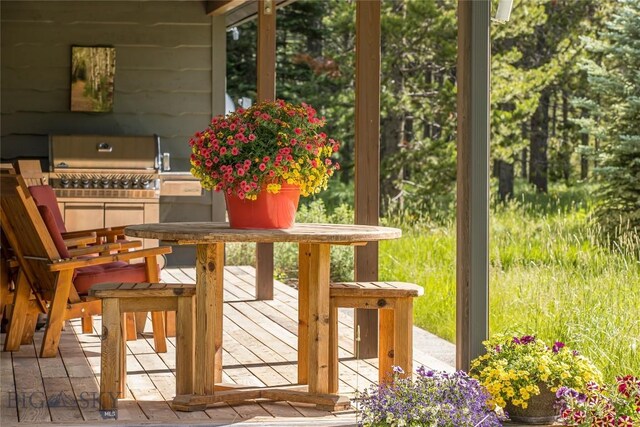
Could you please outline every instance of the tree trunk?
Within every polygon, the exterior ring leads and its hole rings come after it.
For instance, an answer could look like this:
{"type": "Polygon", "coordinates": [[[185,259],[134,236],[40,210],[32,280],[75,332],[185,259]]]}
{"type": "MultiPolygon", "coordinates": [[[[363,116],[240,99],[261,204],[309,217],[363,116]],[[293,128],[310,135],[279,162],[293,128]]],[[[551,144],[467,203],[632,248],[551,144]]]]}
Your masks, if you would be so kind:
{"type": "Polygon", "coordinates": [[[535,186],[537,191],[546,193],[548,190],[548,160],[547,155],[549,123],[549,111],[550,89],[544,89],[540,97],[538,107],[533,115],[531,119],[530,142],[530,168],[529,182],[535,186]]]}
{"type": "Polygon", "coordinates": [[[560,165],[563,179],[568,183],[571,172],[571,149],[569,141],[569,118],[568,120],[569,109],[568,94],[566,89],[562,89],[562,135],[560,153],[560,165]]]}
{"type": "MultiPolygon", "coordinates": [[[[405,116],[397,111],[390,111],[388,115],[381,120],[381,159],[390,158],[399,151],[404,141],[405,116]]],[[[397,183],[402,179],[404,171],[400,170],[392,170],[387,173],[391,176],[386,177],[381,173],[380,191],[382,211],[386,212],[389,206],[389,201],[397,197],[402,188],[397,188],[397,183]]]]}
{"type": "Polygon", "coordinates": [[[521,178],[527,179],[528,175],[527,170],[528,154],[528,150],[527,148],[523,148],[521,152],[521,178]]]}
{"type": "MultiPolygon", "coordinates": [[[[581,180],[585,180],[588,178],[589,170],[589,164],[587,155],[583,154],[581,154],[581,180]]],[[[589,139],[589,135],[587,133],[583,133],[581,137],[581,145],[586,146],[584,147],[588,146],[589,139]]]]}
{"type": "Polygon", "coordinates": [[[500,201],[504,202],[513,196],[514,190],[514,164],[512,161],[511,163],[501,160],[496,160],[496,163],[499,183],[498,188],[498,196],[500,201]]]}
{"type": "MultiPolygon", "coordinates": [[[[588,156],[584,152],[581,156],[581,180],[587,180],[589,172],[589,167],[588,156]]],[[[581,145],[586,148],[589,144],[589,134],[585,132],[581,133],[581,145]]],[[[582,117],[586,117],[587,115],[586,109],[583,109],[582,113],[582,117]]]]}

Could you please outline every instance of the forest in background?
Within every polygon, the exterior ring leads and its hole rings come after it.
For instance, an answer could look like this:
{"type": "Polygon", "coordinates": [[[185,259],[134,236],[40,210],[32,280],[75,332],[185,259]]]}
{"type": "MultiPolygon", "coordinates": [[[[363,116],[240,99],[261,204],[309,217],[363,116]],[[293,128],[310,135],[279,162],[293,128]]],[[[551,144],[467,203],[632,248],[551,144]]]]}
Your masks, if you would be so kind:
{"type": "MultiPolygon", "coordinates": [[[[640,371],[640,182],[640,0],[515,0],[509,23],[492,23],[491,152],[492,164],[489,271],[490,333],[534,334],[547,342],[563,341],[593,360],[610,382],[618,375],[640,371]]],[[[381,222],[403,228],[403,238],[380,243],[380,280],[406,280],[423,286],[425,293],[414,304],[415,324],[453,342],[455,338],[455,300],[456,56],[457,43],[456,0],[386,0],[382,2],[381,159],[381,222]]],[[[277,11],[277,96],[290,101],[311,103],[327,119],[328,133],[342,141],[341,159],[343,170],[315,200],[306,200],[295,218],[300,222],[353,223],[354,84],[355,2],[343,0],[299,0],[277,11]]],[[[256,22],[248,23],[228,33],[228,93],[236,100],[242,97],[256,98],[256,22]]],[[[297,280],[297,247],[276,244],[275,269],[279,280],[297,280]]],[[[353,280],[353,250],[347,246],[331,250],[331,271],[333,280],[353,280]]],[[[255,264],[253,246],[227,245],[227,261],[231,264],[255,264]]]]}
{"type": "MultiPolygon", "coordinates": [[[[551,182],[570,186],[589,181],[596,182],[593,215],[609,236],[636,234],[640,221],[640,64],[640,0],[515,0],[509,23],[492,23],[491,150],[495,199],[503,201],[513,197],[515,181],[524,179],[536,192],[547,193],[551,182]]],[[[394,0],[382,2],[381,173],[381,215],[412,213],[437,221],[448,221],[455,211],[456,111],[456,57],[457,39],[456,2],[451,0],[394,0]]],[[[312,104],[327,120],[328,133],[343,142],[339,155],[344,170],[321,197],[329,209],[353,201],[355,2],[340,0],[299,0],[277,11],[277,98],[312,104]]],[[[256,98],[256,21],[251,21],[228,33],[227,91],[235,101],[243,97],[256,98]]]]}

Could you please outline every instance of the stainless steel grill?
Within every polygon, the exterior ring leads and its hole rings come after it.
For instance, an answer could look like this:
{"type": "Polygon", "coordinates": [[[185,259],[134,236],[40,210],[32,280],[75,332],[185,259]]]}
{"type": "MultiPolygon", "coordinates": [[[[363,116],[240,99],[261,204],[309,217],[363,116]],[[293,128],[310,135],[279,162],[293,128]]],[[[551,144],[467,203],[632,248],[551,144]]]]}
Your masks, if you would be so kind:
{"type": "Polygon", "coordinates": [[[50,158],[51,172],[49,176],[50,184],[55,190],[58,197],[69,198],[80,197],[118,199],[143,198],[158,198],[160,194],[159,170],[161,163],[159,138],[155,136],[110,136],[88,135],[57,135],[50,138],[50,158]]]}
{"type": "MultiPolygon", "coordinates": [[[[160,174],[162,163],[159,138],[155,136],[54,135],[50,139],[50,163],[49,183],[54,188],[68,231],[106,227],[114,227],[140,223],[159,222],[160,174]]],[[[156,243],[145,242],[145,246],[150,246],[156,243]]]]}

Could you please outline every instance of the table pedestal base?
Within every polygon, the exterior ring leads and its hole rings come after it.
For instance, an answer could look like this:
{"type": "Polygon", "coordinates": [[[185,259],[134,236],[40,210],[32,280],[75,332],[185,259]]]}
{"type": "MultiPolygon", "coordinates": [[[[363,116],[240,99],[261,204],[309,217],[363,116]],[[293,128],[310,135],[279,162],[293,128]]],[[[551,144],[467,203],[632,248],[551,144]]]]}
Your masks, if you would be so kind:
{"type": "Polygon", "coordinates": [[[283,401],[315,404],[318,409],[329,411],[344,410],[350,408],[350,401],[348,397],[335,394],[321,394],[309,393],[307,385],[291,385],[271,387],[256,387],[240,386],[232,384],[216,384],[215,393],[208,395],[197,395],[193,394],[176,396],[173,401],[172,408],[179,411],[196,411],[215,406],[219,403],[224,402],[231,404],[258,400],[283,401]]]}

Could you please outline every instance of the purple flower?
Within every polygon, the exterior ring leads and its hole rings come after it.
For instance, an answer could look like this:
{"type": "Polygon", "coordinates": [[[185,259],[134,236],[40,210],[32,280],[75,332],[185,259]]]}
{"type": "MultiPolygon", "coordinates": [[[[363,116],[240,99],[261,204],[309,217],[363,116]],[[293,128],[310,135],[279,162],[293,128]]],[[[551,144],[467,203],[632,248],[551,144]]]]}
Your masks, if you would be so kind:
{"type": "Polygon", "coordinates": [[[563,342],[557,341],[553,344],[552,350],[554,353],[558,353],[565,345],[563,342]]]}
{"type": "Polygon", "coordinates": [[[529,344],[535,342],[535,336],[527,335],[525,335],[520,338],[520,343],[524,345],[529,344]]]}
{"type": "Polygon", "coordinates": [[[399,374],[404,374],[404,370],[399,366],[395,366],[394,364],[393,369],[392,367],[394,373],[399,374]]]}
{"type": "Polygon", "coordinates": [[[407,424],[439,427],[458,426],[468,426],[497,427],[501,425],[501,418],[494,412],[490,410],[487,403],[491,398],[486,389],[464,372],[448,373],[429,370],[421,366],[417,371],[418,375],[415,380],[408,378],[396,378],[394,382],[385,386],[373,387],[358,396],[363,425],[388,425],[388,417],[392,416],[395,421],[403,420],[407,424]]]}

